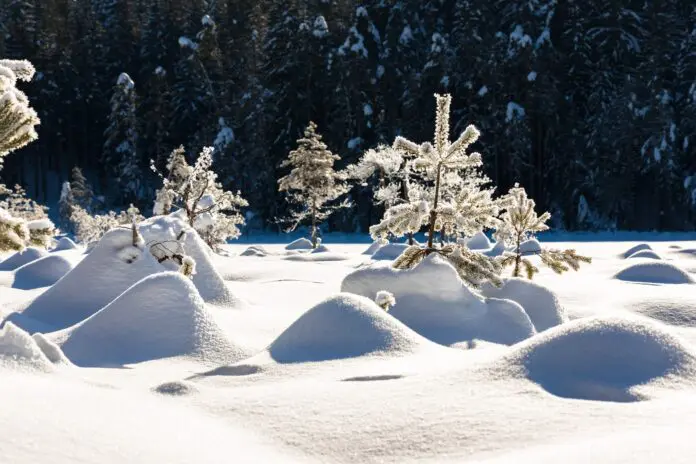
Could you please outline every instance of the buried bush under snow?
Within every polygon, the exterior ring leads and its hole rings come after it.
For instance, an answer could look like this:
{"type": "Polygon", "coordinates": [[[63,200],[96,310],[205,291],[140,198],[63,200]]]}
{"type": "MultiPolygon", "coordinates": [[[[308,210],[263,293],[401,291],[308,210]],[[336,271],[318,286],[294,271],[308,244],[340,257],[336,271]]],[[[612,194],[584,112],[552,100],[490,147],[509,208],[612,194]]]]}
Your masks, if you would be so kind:
{"type": "Polygon", "coordinates": [[[429,342],[388,314],[369,298],[347,293],[342,293],[328,298],[307,311],[275,340],[268,349],[270,355],[274,360],[283,363],[321,361],[356,357],[370,354],[391,355],[410,353],[422,347],[431,346],[429,342]]]}
{"type": "Polygon", "coordinates": [[[377,263],[354,271],[343,280],[341,290],[372,298],[382,289],[395,295],[396,303],[389,313],[420,334],[438,343],[449,345],[468,340],[479,339],[496,343],[511,344],[524,340],[536,332],[531,320],[519,304],[509,300],[485,299],[475,294],[461,281],[456,271],[449,262],[437,254],[432,254],[424,259],[416,268],[405,270],[394,269],[387,263],[377,263]]]}
{"type": "Polygon", "coordinates": [[[672,264],[660,261],[653,262],[641,262],[630,266],[617,273],[614,277],[619,280],[635,282],[648,283],[677,284],[686,284],[694,282],[693,278],[685,271],[672,264]]]}
{"type": "Polygon", "coordinates": [[[169,357],[182,356],[224,363],[237,361],[246,355],[244,351],[230,342],[212,318],[191,280],[176,272],[165,272],[149,276],[138,282],[105,307],[87,319],[54,335],[56,341],[62,348],[67,357],[76,364],[86,366],[122,365],[169,357]]]}
{"type": "Polygon", "coordinates": [[[551,329],[516,346],[513,352],[505,357],[506,362],[521,369],[522,374],[554,395],[572,398],[612,401],[635,401],[644,397],[633,388],[653,381],[673,379],[680,377],[694,378],[696,358],[690,349],[679,340],[658,325],[637,320],[604,317],[582,319],[551,329]]]}
{"type": "Polygon", "coordinates": [[[14,279],[13,288],[24,289],[31,289],[50,286],[54,284],[73,269],[73,265],[69,260],[64,257],[56,255],[49,255],[24,265],[14,271],[14,279]]]}

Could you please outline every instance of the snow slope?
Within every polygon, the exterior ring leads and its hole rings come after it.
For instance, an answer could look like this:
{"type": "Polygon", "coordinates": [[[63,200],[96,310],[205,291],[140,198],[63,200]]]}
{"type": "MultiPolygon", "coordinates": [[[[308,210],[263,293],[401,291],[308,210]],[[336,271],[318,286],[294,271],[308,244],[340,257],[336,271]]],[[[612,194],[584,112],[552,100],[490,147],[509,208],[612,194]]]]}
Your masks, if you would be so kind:
{"type": "Polygon", "coordinates": [[[26,264],[20,267],[14,271],[14,280],[13,287],[21,289],[31,289],[50,286],[54,284],[74,268],[71,261],[62,256],[52,254],[26,264]]]}
{"type": "Polygon", "coordinates": [[[41,258],[47,256],[48,252],[43,249],[32,247],[26,247],[23,251],[17,252],[0,262],[0,271],[12,271],[24,265],[41,258]]]}

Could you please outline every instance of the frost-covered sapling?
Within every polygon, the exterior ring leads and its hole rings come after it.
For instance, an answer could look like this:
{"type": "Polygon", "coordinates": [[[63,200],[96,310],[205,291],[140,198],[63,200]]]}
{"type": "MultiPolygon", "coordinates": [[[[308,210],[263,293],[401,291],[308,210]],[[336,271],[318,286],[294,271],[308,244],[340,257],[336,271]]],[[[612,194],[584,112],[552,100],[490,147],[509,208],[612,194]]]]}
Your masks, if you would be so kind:
{"type": "Polygon", "coordinates": [[[473,286],[479,286],[484,280],[500,286],[500,265],[493,259],[472,251],[460,244],[437,247],[434,240],[435,233],[450,228],[466,233],[474,233],[494,224],[497,211],[488,192],[477,191],[478,184],[474,182],[453,182],[460,173],[481,166],[481,155],[477,153],[468,154],[467,149],[479,138],[479,132],[474,125],[469,125],[456,141],[449,142],[449,113],[451,102],[451,95],[436,95],[437,108],[434,144],[426,143],[420,145],[398,136],[393,146],[412,158],[414,167],[422,173],[424,184],[412,186],[408,203],[396,205],[388,209],[382,221],[369,229],[375,239],[390,234],[397,236],[418,232],[423,226],[427,226],[428,240],[426,247],[410,246],[392,265],[399,269],[409,269],[414,267],[430,254],[437,253],[446,258],[456,269],[462,280],[473,286]],[[459,190],[445,191],[449,185],[463,185],[459,190]]]}
{"type": "Polygon", "coordinates": [[[29,237],[26,241],[26,244],[38,247],[48,248],[53,242],[53,238],[56,233],[56,228],[52,221],[49,219],[47,214],[48,208],[27,197],[26,192],[21,186],[15,185],[13,190],[7,189],[4,184],[0,184],[0,195],[6,196],[0,203],[0,207],[7,211],[10,215],[19,220],[24,221],[29,232],[29,237]]]}
{"type": "Polygon", "coordinates": [[[35,69],[29,61],[23,60],[0,60],[0,160],[9,153],[20,148],[37,139],[38,135],[34,127],[40,123],[37,113],[30,106],[27,96],[21,91],[16,88],[17,80],[30,81],[34,75],[35,69]]]}
{"type": "Polygon", "coordinates": [[[396,304],[396,300],[393,294],[387,291],[378,291],[375,298],[375,303],[387,312],[396,304]]]}
{"type": "Polygon", "coordinates": [[[138,222],[144,219],[137,208],[132,205],[125,211],[118,212],[110,211],[104,214],[91,215],[88,211],[77,205],[73,208],[71,219],[75,229],[75,237],[78,242],[89,244],[98,241],[105,233],[114,228],[124,226],[131,227],[134,221],[138,222]]]}
{"type": "Polygon", "coordinates": [[[213,147],[204,147],[193,167],[186,162],[183,146],[172,151],[167,165],[168,173],[166,177],[157,170],[153,161],[152,168],[162,179],[163,185],[157,193],[153,212],[157,215],[168,214],[175,207],[183,212],[189,225],[194,228],[212,249],[232,238],[237,238],[240,234],[239,226],[244,224],[244,218],[240,212],[241,208],[248,206],[248,202],[242,198],[240,194],[224,190],[217,180],[217,174],[211,170],[213,147]]]}
{"type": "Polygon", "coordinates": [[[290,223],[289,232],[305,221],[308,221],[311,227],[311,239],[313,248],[317,248],[318,240],[318,226],[327,219],[338,209],[349,205],[345,202],[336,205],[332,203],[348,191],[348,187],[345,181],[346,174],[334,171],[334,163],[341,158],[332,153],[322,139],[321,135],[316,132],[317,127],[314,122],[310,122],[304,133],[304,137],[297,140],[298,148],[290,152],[288,159],[281,164],[281,168],[292,167],[291,172],[279,180],[279,192],[285,192],[288,202],[300,209],[292,212],[290,217],[286,221],[290,223]]]}
{"type": "Polygon", "coordinates": [[[499,259],[502,267],[513,266],[513,277],[520,277],[524,268],[527,278],[532,279],[539,270],[527,257],[534,255],[538,255],[543,263],[559,274],[572,269],[578,271],[581,262],[590,263],[592,258],[578,255],[574,249],[559,250],[542,248],[538,251],[525,252],[521,249],[521,245],[537,233],[550,229],[545,223],[552,217],[547,211],[540,216],[536,213],[534,200],[528,198],[525,189],[516,184],[508,193],[500,199],[501,205],[505,210],[501,217],[501,222],[495,234],[495,239],[515,248],[513,252],[505,252],[499,259]]]}

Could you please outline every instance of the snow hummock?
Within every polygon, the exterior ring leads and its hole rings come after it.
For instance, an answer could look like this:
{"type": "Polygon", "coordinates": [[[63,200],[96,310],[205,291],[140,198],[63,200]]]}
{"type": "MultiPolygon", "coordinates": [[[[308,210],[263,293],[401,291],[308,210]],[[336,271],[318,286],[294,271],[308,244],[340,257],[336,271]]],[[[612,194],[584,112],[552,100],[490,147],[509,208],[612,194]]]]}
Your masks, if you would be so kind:
{"type": "Polygon", "coordinates": [[[15,253],[0,263],[0,271],[12,271],[24,265],[48,255],[48,253],[45,249],[32,247],[28,247],[23,250],[15,253]]]}
{"type": "Polygon", "coordinates": [[[50,372],[54,370],[53,364],[30,334],[15,325],[11,322],[6,322],[0,330],[0,368],[7,368],[18,370],[50,372]]]}
{"type": "Polygon", "coordinates": [[[311,241],[305,238],[301,238],[292,242],[285,247],[286,250],[309,250],[313,248],[311,241]]]}
{"type": "Polygon", "coordinates": [[[388,243],[381,246],[376,250],[372,256],[372,260],[388,260],[392,261],[399,257],[405,250],[409,248],[409,245],[405,244],[397,243],[388,243]]]}
{"type": "Polygon", "coordinates": [[[634,259],[638,258],[649,259],[662,260],[662,259],[659,254],[652,250],[641,250],[628,256],[628,259],[634,259]]]}
{"type": "Polygon", "coordinates": [[[525,241],[520,244],[520,252],[524,255],[528,255],[539,254],[541,251],[541,245],[537,239],[533,238],[525,241]]]}
{"type": "Polygon", "coordinates": [[[53,336],[68,358],[76,364],[83,366],[108,366],[132,364],[150,360],[174,357],[184,357],[219,363],[233,362],[245,357],[246,352],[230,342],[216,324],[191,280],[176,272],[163,272],[145,278],[134,285],[105,307],[87,319],[53,336]]]}
{"type": "Polygon", "coordinates": [[[429,342],[392,317],[369,298],[347,293],[342,293],[325,299],[305,313],[278,337],[270,346],[268,350],[271,357],[275,360],[282,363],[309,362],[351,358],[368,355],[396,355],[416,352],[420,347],[428,346],[429,342]]]}
{"type": "Polygon", "coordinates": [[[539,333],[568,321],[567,316],[556,295],[547,288],[528,280],[517,278],[504,279],[503,287],[498,288],[488,283],[482,287],[482,292],[486,297],[506,299],[514,301],[521,305],[539,333]]]}
{"type": "Polygon", "coordinates": [[[467,247],[472,250],[486,250],[491,248],[491,243],[487,236],[482,232],[478,232],[466,242],[467,247]]]}
{"type": "Polygon", "coordinates": [[[57,243],[55,248],[53,248],[52,252],[77,249],[79,247],[78,246],[74,241],[67,237],[61,237],[63,238],[59,239],[57,243]]]}
{"type": "Polygon", "coordinates": [[[327,246],[322,244],[313,249],[311,253],[323,253],[330,252],[330,250],[327,246]]]}
{"type": "Polygon", "coordinates": [[[240,252],[240,256],[256,256],[260,257],[267,256],[269,253],[263,246],[257,245],[249,247],[241,253],[240,252]]]}
{"type": "Polygon", "coordinates": [[[694,280],[687,272],[672,264],[660,261],[655,262],[642,262],[628,266],[614,276],[617,279],[626,281],[637,282],[661,284],[687,284],[694,283],[694,280]]]}
{"type": "Polygon", "coordinates": [[[50,286],[54,284],[74,268],[71,261],[62,256],[56,255],[49,255],[24,265],[14,271],[14,279],[13,288],[24,289],[31,289],[50,286]]]}
{"type": "Polygon", "coordinates": [[[490,249],[482,253],[488,256],[495,257],[500,256],[506,251],[506,247],[505,243],[501,240],[502,241],[497,241],[494,246],[490,249]]]}
{"type": "Polygon", "coordinates": [[[503,344],[512,344],[528,338],[536,332],[531,320],[520,305],[510,300],[487,299],[475,294],[462,282],[451,264],[437,254],[432,254],[412,270],[394,270],[389,263],[376,263],[359,269],[346,276],[341,285],[341,290],[372,298],[380,291],[388,291],[396,297],[396,303],[389,313],[420,334],[438,343],[446,345],[477,339],[503,344]]]}
{"type": "Polygon", "coordinates": [[[637,320],[612,317],[597,317],[580,319],[549,330],[530,339],[516,347],[514,352],[506,356],[507,362],[520,368],[523,375],[554,395],[569,398],[606,401],[634,401],[646,398],[637,387],[652,382],[660,381],[667,386],[673,386],[680,377],[694,380],[696,357],[691,349],[659,325],[637,320]]]}
{"type": "Polygon", "coordinates": [[[625,251],[621,256],[624,258],[628,258],[634,254],[640,251],[645,250],[652,250],[652,248],[647,244],[643,243],[632,247],[625,251]]]}
{"type": "Polygon", "coordinates": [[[372,255],[381,247],[388,243],[387,242],[382,240],[376,240],[362,253],[365,255],[372,255]]]}
{"type": "Polygon", "coordinates": [[[43,218],[41,219],[31,220],[26,223],[27,227],[30,231],[33,230],[38,230],[53,229],[56,227],[51,220],[47,218],[43,218]]]}

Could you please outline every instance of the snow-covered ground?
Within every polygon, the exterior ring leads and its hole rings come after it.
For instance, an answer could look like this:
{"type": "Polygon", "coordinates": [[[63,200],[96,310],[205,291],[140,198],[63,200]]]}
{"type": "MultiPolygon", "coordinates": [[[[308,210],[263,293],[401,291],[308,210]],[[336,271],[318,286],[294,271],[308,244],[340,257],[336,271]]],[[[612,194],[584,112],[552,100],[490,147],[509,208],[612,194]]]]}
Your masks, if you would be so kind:
{"type": "Polygon", "coordinates": [[[413,271],[392,271],[389,259],[372,260],[365,251],[370,244],[335,244],[328,236],[321,251],[287,250],[284,244],[238,244],[227,246],[228,256],[198,254],[199,275],[191,281],[141,257],[130,267],[108,250],[117,241],[104,241],[88,254],[81,248],[64,247],[59,251],[12,257],[0,265],[0,377],[0,462],[32,463],[415,462],[692,462],[696,448],[696,322],[696,241],[655,241],[631,251],[639,242],[552,243],[552,247],[572,247],[594,259],[578,272],[558,276],[543,268],[532,284],[511,280],[501,289],[485,288],[477,295],[461,285],[449,265],[432,256],[413,271]],[[378,289],[393,292],[397,303],[388,314],[371,300],[378,289]],[[227,291],[215,286],[221,277],[227,291]]]}

